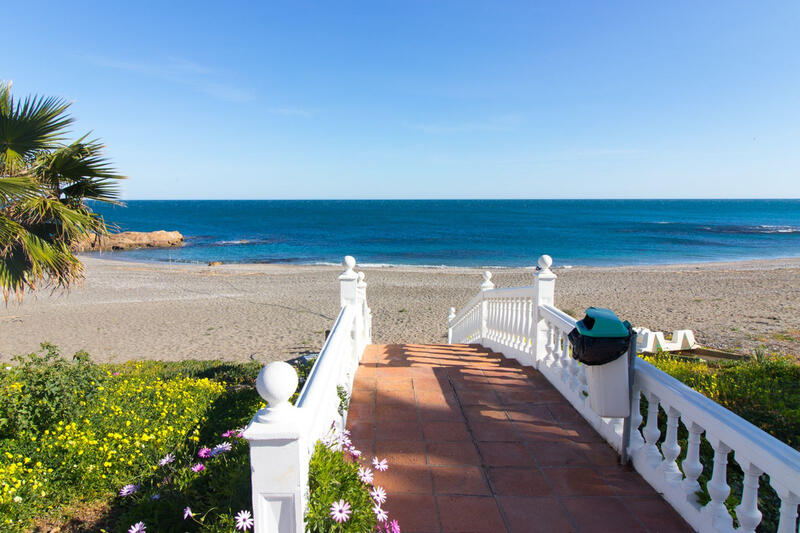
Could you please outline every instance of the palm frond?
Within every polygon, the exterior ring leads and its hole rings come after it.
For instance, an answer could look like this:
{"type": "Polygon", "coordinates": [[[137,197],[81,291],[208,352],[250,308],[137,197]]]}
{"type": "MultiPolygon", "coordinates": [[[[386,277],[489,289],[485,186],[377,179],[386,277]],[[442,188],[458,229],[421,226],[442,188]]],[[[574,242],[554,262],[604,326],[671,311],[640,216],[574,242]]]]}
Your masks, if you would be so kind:
{"type": "Polygon", "coordinates": [[[0,169],[5,169],[4,174],[13,174],[15,170],[23,167],[26,161],[30,161],[39,151],[51,148],[61,139],[66,129],[74,120],[65,113],[71,104],[59,97],[27,96],[22,101],[15,100],[8,85],[2,85],[0,91],[0,169]]]}
{"type": "Polygon", "coordinates": [[[97,140],[85,141],[86,136],[70,144],[62,146],[51,152],[41,153],[34,162],[33,171],[39,181],[50,188],[56,197],[72,204],[81,204],[85,198],[111,203],[118,203],[120,191],[114,180],[126,179],[114,169],[109,160],[103,157],[104,145],[97,140]]]}
{"type": "Polygon", "coordinates": [[[7,203],[18,200],[32,197],[40,193],[41,189],[37,183],[26,176],[19,176],[21,177],[7,178],[0,177],[0,207],[7,203]]]}

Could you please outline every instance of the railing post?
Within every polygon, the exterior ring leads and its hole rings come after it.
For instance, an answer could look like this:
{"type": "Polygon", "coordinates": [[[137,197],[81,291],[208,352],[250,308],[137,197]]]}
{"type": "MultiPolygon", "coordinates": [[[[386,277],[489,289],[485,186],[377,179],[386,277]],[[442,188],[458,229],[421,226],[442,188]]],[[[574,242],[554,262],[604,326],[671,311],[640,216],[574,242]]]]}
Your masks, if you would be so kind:
{"type": "Polygon", "coordinates": [[[557,277],[550,269],[552,262],[552,258],[548,255],[542,255],[538,260],[539,268],[534,275],[534,287],[533,326],[531,334],[534,344],[533,349],[533,366],[537,367],[547,358],[548,327],[545,321],[541,316],[540,306],[545,305],[554,305],[554,291],[555,281],[557,277]]]}
{"type": "Polygon", "coordinates": [[[448,329],[447,340],[448,344],[453,344],[453,331],[452,322],[456,316],[456,309],[453,307],[451,307],[447,318],[448,322],[448,329]]]}
{"type": "Polygon", "coordinates": [[[348,255],[344,257],[343,262],[345,269],[339,276],[340,286],[340,303],[342,308],[349,305],[356,309],[356,316],[353,330],[351,332],[351,336],[353,340],[353,353],[356,361],[360,360],[359,348],[363,327],[363,316],[358,307],[358,276],[354,269],[356,265],[356,261],[354,257],[348,255]]]}
{"type": "Polygon", "coordinates": [[[366,294],[367,284],[365,281],[365,273],[361,271],[357,273],[357,288],[359,303],[359,311],[363,318],[363,339],[365,344],[371,344],[371,310],[368,305],[366,294]]]}
{"type": "Polygon", "coordinates": [[[494,289],[495,285],[491,280],[492,275],[490,271],[485,271],[483,274],[483,281],[480,286],[482,298],[481,297],[480,318],[480,338],[479,343],[484,344],[488,337],[487,319],[488,317],[488,301],[483,297],[483,293],[488,290],[494,289]]]}
{"type": "Polygon", "coordinates": [[[284,362],[273,362],[261,369],[256,381],[257,390],[268,406],[257,413],[243,433],[250,446],[252,499],[255,533],[301,533],[304,529],[304,513],[308,479],[308,462],[307,423],[302,410],[292,405],[289,400],[299,384],[295,368],[284,362]]]}
{"type": "Polygon", "coordinates": [[[356,260],[351,256],[345,256],[342,263],[345,269],[339,276],[340,286],[340,299],[341,307],[348,305],[356,305],[358,297],[357,292],[358,276],[354,269],[356,265],[356,260]]]}

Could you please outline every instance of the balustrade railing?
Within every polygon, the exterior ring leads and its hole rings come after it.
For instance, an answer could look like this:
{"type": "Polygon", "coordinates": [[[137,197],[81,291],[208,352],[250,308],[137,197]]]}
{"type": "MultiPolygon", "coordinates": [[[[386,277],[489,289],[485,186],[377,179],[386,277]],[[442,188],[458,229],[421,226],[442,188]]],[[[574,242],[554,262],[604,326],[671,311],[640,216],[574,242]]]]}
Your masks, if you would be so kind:
{"type": "MultiPolygon", "coordinates": [[[[782,533],[798,532],[797,514],[800,503],[800,452],[792,448],[641,359],[634,361],[630,432],[627,451],[635,469],[676,509],[691,527],[700,532],[754,532],[762,519],[759,497],[761,475],[768,474],[770,485],[780,500],[777,532],[782,533]],[[733,516],[725,506],[732,490],[727,480],[728,460],[731,453],[743,472],[742,490],[733,516]],[[710,477],[705,485],[710,501],[703,506],[698,496],[704,471],[710,477]],[[701,442],[707,442],[713,451],[713,460],[702,461],[701,442]],[[646,403],[646,416],[642,415],[642,397],[646,403]],[[682,425],[687,439],[679,438],[682,425]],[[667,423],[659,424],[659,413],[667,423]]],[[[448,338],[451,343],[479,344],[538,369],[613,448],[621,453],[624,419],[599,417],[590,407],[585,367],[572,357],[568,335],[577,321],[554,306],[555,275],[550,269],[553,260],[548,256],[541,256],[532,287],[495,289],[490,274],[485,272],[480,292],[458,313],[450,311],[448,338]]]]}
{"type": "Polygon", "coordinates": [[[353,379],[365,347],[371,342],[371,312],[366,300],[366,286],[363,273],[354,271],[355,260],[348,255],[344,261],[345,270],[339,276],[341,310],[293,406],[289,401],[298,386],[298,377],[294,367],[284,362],[271,363],[262,369],[257,379],[257,390],[269,405],[257,413],[244,432],[244,437],[249,441],[253,508],[256,533],[299,533],[304,531],[304,517],[307,498],[308,464],[316,442],[330,431],[332,423],[341,429],[345,427],[347,412],[339,413],[340,388],[349,396],[352,390],[353,379]]]}

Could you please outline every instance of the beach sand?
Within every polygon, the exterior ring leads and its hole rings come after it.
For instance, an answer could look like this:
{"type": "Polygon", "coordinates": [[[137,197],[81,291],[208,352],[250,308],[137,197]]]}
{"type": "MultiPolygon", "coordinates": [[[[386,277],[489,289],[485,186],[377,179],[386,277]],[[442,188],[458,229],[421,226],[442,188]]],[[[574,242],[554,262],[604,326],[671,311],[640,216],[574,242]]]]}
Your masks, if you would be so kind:
{"type": "MultiPolygon", "coordinates": [[[[229,265],[213,266],[128,262],[85,256],[86,281],[66,294],[28,294],[21,306],[11,303],[0,312],[0,358],[6,360],[15,354],[36,350],[42,341],[54,343],[67,354],[83,349],[98,361],[209,359],[273,361],[289,359],[319,349],[338,312],[338,267],[273,265],[229,265]]],[[[700,344],[750,353],[758,344],[785,353],[800,354],[800,259],[637,267],[556,269],[556,306],[577,315],[589,305],[608,307],[635,325],[656,330],[693,329],[700,344]]],[[[377,343],[446,343],[446,318],[449,307],[461,308],[480,288],[481,269],[386,267],[365,269],[369,302],[373,312],[373,340],[377,343]]],[[[532,284],[531,269],[495,269],[493,280],[499,288],[532,284]]]]}

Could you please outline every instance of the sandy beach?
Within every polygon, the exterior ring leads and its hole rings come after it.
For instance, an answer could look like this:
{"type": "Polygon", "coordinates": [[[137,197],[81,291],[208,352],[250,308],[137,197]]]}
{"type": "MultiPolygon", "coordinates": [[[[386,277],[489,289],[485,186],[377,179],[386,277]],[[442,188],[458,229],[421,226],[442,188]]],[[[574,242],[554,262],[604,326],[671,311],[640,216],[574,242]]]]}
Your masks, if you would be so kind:
{"type": "MultiPolygon", "coordinates": [[[[338,311],[338,268],[323,266],[267,265],[229,265],[213,266],[159,263],[135,263],[85,256],[86,281],[66,294],[42,292],[27,295],[21,306],[11,303],[0,313],[0,359],[35,350],[44,340],[58,345],[66,354],[85,349],[98,361],[206,359],[272,361],[318,350],[338,311]]],[[[759,344],[784,353],[800,354],[800,259],[637,267],[557,269],[556,305],[575,315],[590,305],[609,307],[636,325],[656,330],[693,329],[701,344],[749,353],[759,344]]],[[[481,279],[481,269],[386,267],[364,269],[368,285],[368,299],[374,315],[374,341],[378,343],[437,343],[446,341],[446,317],[449,306],[459,308],[477,292],[481,279]]],[[[495,269],[493,280],[499,288],[531,284],[531,269],[495,269]]]]}

